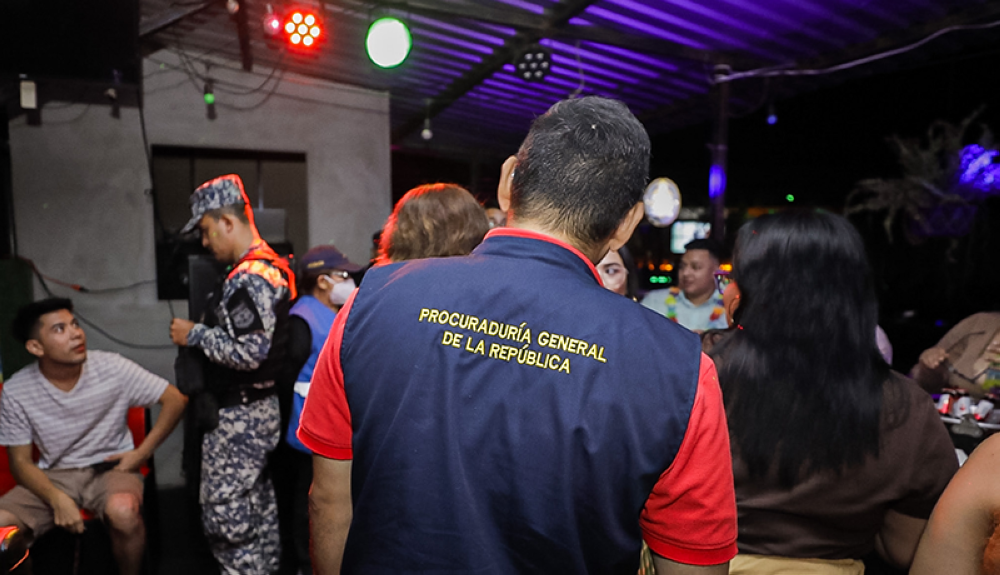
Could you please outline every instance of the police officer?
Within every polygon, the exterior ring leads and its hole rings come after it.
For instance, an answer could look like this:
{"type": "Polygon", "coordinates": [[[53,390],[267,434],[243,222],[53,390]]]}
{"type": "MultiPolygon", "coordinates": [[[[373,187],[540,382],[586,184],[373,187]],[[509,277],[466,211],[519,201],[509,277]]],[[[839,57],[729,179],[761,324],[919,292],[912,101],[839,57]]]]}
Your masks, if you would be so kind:
{"type": "Polygon", "coordinates": [[[658,574],[722,575],[736,552],[736,510],[729,443],[720,389],[711,360],[701,354],[699,337],[636,303],[603,288],[594,264],[626,242],[643,213],[641,199],[648,171],[649,139],[640,123],[621,102],[589,97],[559,102],[534,123],[517,156],[504,163],[497,199],[508,214],[508,227],[493,228],[471,255],[393,263],[373,268],[338,313],[313,374],[297,437],[314,453],[310,511],[314,567],[317,573],[569,573],[636,574],[643,540],[649,543],[658,574]]]}
{"type": "Polygon", "coordinates": [[[271,481],[264,472],[268,453],[274,449],[280,438],[280,421],[275,379],[280,372],[286,338],[289,303],[294,296],[294,277],[286,262],[262,240],[254,224],[252,211],[238,175],[225,175],[200,185],[189,199],[193,216],[181,233],[199,229],[202,242],[220,263],[230,264],[224,281],[214,294],[206,316],[200,324],[174,318],[169,329],[174,344],[200,349],[208,360],[205,388],[218,413],[202,440],[200,499],[203,525],[215,558],[226,575],[272,574],[278,567],[280,549],[275,496],[271,481]]]}

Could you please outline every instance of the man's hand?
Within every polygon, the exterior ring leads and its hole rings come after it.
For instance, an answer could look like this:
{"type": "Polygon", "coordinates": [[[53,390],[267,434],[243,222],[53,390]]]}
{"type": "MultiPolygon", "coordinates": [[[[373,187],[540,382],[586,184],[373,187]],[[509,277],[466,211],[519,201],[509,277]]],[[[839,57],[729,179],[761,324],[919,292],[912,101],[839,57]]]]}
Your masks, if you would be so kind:
{"type": "Polygon", "coordinates": [[[924,351],[920,356],[919,360],[921,364],[930,369],[937,369],[948,357],[946,350],[937,347],[933,347],[924,351]]]}
{"type": "Polygon", "coordinates": [[[192,328],[194,327],[195,323],[191,321],[178,318],[174,318],[170,325],[170,335],[172,342],[179,346],[187,346],[188,344],[187,337],[192,328]]]}
{"type": "Polygon", "coordinates": [[[129,451],[109,456],[104,460],[109,462],[116,461],[119,463],[114,469],[115,470],[126,472],[137,472],[143,463],[148,458],[137,450],[129,451]]]}
{"type": "Polygon", "coordinates": [[[80,534],[84,532],[84,524],[80,510],[76,504],[66,493],[59,492],[50,503],[53,509],[54,515],[54,520],[56,525],[76,534],[80,534]]]}

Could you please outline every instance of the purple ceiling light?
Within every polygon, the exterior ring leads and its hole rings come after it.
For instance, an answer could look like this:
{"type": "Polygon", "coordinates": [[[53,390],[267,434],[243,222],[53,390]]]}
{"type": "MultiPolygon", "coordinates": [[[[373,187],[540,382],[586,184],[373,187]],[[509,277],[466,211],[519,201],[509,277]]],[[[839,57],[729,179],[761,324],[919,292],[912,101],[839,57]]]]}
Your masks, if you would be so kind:
{"type": "Polygon", "coordinates": [[[418,60],[422,62],[424,61],[433,63],[437,65],[451,68],[455,68],[463,71],[467,71],[472,68],[472,64],[469,64],[464,61],[460,61],[450,58],[445,58],[431,54],[423,53],[417,57],[411,58],[411,61],[418,60]]]}
{"type": "Polygon", "coordinates": [[[414,15],[410,15],[406,17],[412,22],[418,23],[424,26],[436,28],[443,31],[481,41],[488,44],[492,44],[498,46],[502,46],[506,41],[502,38],[498,38],[485,33],[477,32],[466,27],[452,25],[433,19],[414,15]]]}
{"type": "Polygon", "coordinates": [[[559,65],[552,68],[564,68],[568,71],[575,72],[580,69],[604,78],[608,78],[630,84],[638,84],[639,80],[633,76],[618,74],[609,70],[605,67],[597,66],[577,61],[573,59],[557,54],[552,54],[553,64],[559,65]]]}
{"type": "Polygon", "coordinates": [[[414,33],[414,37],[419,36],[425,38],[430,38],[442,43],[463,48],[486,55],[491,55],[493,52],[493,48],[470,42],[458,39],[450,35],[436,33],[423,28],[413,28],[414,33]]]}
{"type": "Polygon", "coordinates": [[[546,82],[536,83],[530,86],[530,89],[526,88],[523,82],[516,81],[507,74],[496,74],[492,77],[483,81],[483,85],[499,89],[518,90],[527,90],[533,94],[537,94],[541,93],[563,98],[567,95],[566,91],[550,85],[546,82]]]}
{"type": "MultiPolygon", "coordinates": [[[[571,90],[577,89],[580,83],[579,76],[575,72],[563,70],[557,67],[550,72],[550,74],[546,79],[546,83],[565,87],[571,90]]],[[[618,84],[605,81],[591,77],[585,77],[585,87],[600,87],[613,90],[619,88],[618,84]]]]}
{"type": "Polygon", "coordinates": [[[589,60],[609,65],[619,71],[626,71],[649,78],[656,78],[661,77],[659,73],[646,68],[622,62],[621,59],[617,59],[599,54],[589,50],[549,39],[543,39],[540,44],[548,46],[566,53],[565,56],[574,57],[579,54],[582,60],[589,60]]]}
{"type": "Polygon", "coordinates": [[[540,15],[544,13],[546,7],[537,5],[521,0],[499,0],[501,3],[528,11],[534,14],[540,15]]]}
{"type": "Polygon", "coordinates": [[[652,36],[694,48],[705,50],[709,50],[710,47],[700,42],[662,29],[656,26],[639,21],[596,6],[591,6],[586,11],[587,14],[615,22],[634,31],[639,31],[652,36]]]}
{"type": "Polygon", "coordinates": [[[476,63],[482,63],[482,58],[473,54],[469,54],[465,52],[454,50],[432,43],[425,43],[420,45],[417,49],[431,51],[447,55],[459,59],[476,63]]]}
{"type": "Polygon", "coordinates": [[[780,11],[774,8],[753,2],[748,2],[744,0],[718,0],[732,8],[732,13],[738,17],[742,13],[749,13],[779,26],[770,26],[779,33],[793,31],[812,40],[820,41],[830,46],[841,46],[841,41],[836,35],[825,33],[794,18],[785,16],[785,11],[780,11]]]}
{"type": "Polygon", "coordinates": [[[658,68],[670,72],[675,72],[679,70],[678,66],[666,61],[650,56],[619,47],[589,42],[582,42],[581,45],[586,46],[592,49],[610,53],[636,62],[640,62],[654,68],[658,68]]]}
{"type": "MultiPolygon", "coordinates": [[[[704,26],[699,25],[676,16],[656,9],[650,5],[641,3],[634,0],[608,0],[609,3],[629,10],[646,18],[653,19],[673,27],[708,38],[723,46],[735,46],[747,51],[770,57],[776,57],[773,53],[760,49],[729,34],[704,26]]],[[[776,56],[780,58],[781,54],[776,56]]]]}
{"type": "MultiPolygon", "coordinates": [[[[837,11],[830,10],[820,3],[810,0],[776,0],[776,3],[785,4],[785,8],[777,6],[775,8],[791,15],[798,11],[804,12],[814,17],[812,21],[818,21],[830,25],[835,25],[854,35],[853,39],[847,35],[841,39],[841,44],[845,45],[859,41],[873,39],[879,35],[877,31],[858,22],[841,16],[837,11]]],[[[809,22],[808,18],[798,17],[798,21],[809,22]]]]}
{"type": "Polygon", "coordinates": [[[778,34],[771,28],[754,26],[745,19],[741,19],[723,11],[711,9],[705,6],[703,2],[695,0],[663,0],[668,4],[681,9],[686,10],[704,17],[713,24],[720,23],[731,27],[740,32],[764,39],[775,44],[792,50],[796,53],[809,52],[808,48],[803,44],[791,41],[778,34]]]}

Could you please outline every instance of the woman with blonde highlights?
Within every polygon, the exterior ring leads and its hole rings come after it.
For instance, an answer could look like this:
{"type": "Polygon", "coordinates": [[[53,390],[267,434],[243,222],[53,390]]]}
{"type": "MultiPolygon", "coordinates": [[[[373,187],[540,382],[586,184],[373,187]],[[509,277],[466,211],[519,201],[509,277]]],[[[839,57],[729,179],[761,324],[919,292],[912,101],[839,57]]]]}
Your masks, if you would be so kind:
{"type": "Polygon", "coordinates": [[[384,227],[379,246],[378,265],[415,259],[464,255],[470,253],[482,240],[489,228],[489,222],[483,208],[467,190],[455,184],[434,183],[422,185],[408,191],[399,201],[384,227]]]}

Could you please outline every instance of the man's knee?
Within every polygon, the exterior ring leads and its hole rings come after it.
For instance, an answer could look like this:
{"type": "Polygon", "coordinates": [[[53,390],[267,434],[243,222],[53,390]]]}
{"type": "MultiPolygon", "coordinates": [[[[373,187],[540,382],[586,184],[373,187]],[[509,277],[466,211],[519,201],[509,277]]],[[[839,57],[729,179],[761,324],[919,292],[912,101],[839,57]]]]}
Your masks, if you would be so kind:
{"type": "Polygon", "coordinates": [[[110,527],[120,531],[131,532],[142,527],[143,523],[141,512],[141,508],[138,497],[132,494],[122,493],[118,493],[110,496],[105,506],[105,516],[110,527]]]}
{"type": "Polygon", "coordinates": [[[25,529],[25,524],[21,521],[12,513],[8,511],[4,510],[0,510],[0,527],[13,525],[14,526],[21,530],[25,529]]]}

